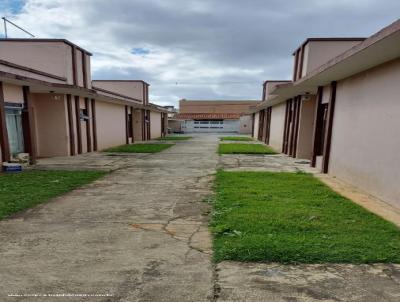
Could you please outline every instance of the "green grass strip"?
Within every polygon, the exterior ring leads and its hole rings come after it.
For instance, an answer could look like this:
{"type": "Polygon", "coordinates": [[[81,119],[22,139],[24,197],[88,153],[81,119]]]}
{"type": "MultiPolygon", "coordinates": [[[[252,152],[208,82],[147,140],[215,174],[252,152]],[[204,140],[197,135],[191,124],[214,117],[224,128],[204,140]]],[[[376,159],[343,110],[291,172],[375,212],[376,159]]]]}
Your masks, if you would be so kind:
{"type": "Polygon", "coordinates": [[[25,209],[30,208],[41,203],[45,202],[50,199],[65,193],[85,184],[89,183],[103,176],[107,172],[95,171],[26,171],[18,173],[0,173],[0,219],[25,209]]]}
{"type": "Polygon", "coordinates": [[[400,263],[400,229],[393,224],[372,213],[333,191],[310,174],[300,173],[246,172],[232,172],[218,171],[216,178],[216,196],[211,226],[214,236],[215,261],[228,260],[291,263],[400,263]]]}
{"type": "Polygon", "coordinates": [[[180,141],[189,140],[193,137],[187,136],[165,136],[167,137],[162,137],[157,139],[157,140],[162,141],[180,141]]]}
{"type": "Polygon", "coordinates": [[[271,148],[265,145],[261,144],[219,144],[218,153],[221,154],[276,154],[278,153],[271,148]]]}
{"type": "Polygon", "coordinates": [[[254,140],[250,137],[238,136],[224,136],[226,137],[221,137],[220,140],[223,141],[252,141],[254,140]]]}
{"type": "Polygon", "coordinates": [[[116,147],[109,148],[102,151],[108,152],[123,153],[157,153],[169,148],[173,146],[173,144],[132,144],[128,145],[124,145],[116,147]]]}

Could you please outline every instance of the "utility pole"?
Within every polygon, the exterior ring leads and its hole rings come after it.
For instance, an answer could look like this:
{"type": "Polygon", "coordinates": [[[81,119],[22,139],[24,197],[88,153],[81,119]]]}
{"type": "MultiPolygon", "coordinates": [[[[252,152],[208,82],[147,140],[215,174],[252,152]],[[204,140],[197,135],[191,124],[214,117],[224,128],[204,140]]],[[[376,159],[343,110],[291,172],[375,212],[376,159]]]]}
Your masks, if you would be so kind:
{"type": "Polygon", "coordinates": [[[3,17],[2,18],[4,22],[4,30],[5,38],[7,38],[7,24],[6,19],[7,18],[3,17]]]}

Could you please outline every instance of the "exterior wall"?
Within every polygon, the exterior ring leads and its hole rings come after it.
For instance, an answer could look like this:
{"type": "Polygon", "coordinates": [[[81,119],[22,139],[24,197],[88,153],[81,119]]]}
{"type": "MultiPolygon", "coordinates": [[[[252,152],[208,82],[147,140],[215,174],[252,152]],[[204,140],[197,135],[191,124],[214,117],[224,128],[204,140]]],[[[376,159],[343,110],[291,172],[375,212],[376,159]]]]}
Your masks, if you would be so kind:
{"type": "Polygon", "coordinates": [[[96,87],[114,92],[123,95],[143,101],[144,101],[143,88],[144,84],[146,86],[143,82],[139,81],[106,81],[98,80],[92,82],[93,86],[96,87]]]}
{"type": "Polygon", "coordinates": [[[2,51],[1,50],[0,59],[5,60],[20,65],[52,74],[60,77],[64,77],[68,79],[68,83],[72,84],[72,68],[71,47],[63,42],[27,42],[1,41],[0,43],[2,51]]]}
{"type": "Polygon", "coordinates": [[[141,110],[134,110],[133,117],[133,127],[134,141],[142,141],[142,115],[141,110]]]}
{"type": "Polygon", "coordinates": [[[125,112],[125,107],[126,106],[98,101],[96,103],[97,136],[98,148],[100,150],[110,147],[115,146],[122,145],[126,143],[126,135],[125,112]]]}
{"type": "MultiPolygon", "coordinates": [[[[72,46],[67,44],[62,41],[50,41],[46,42],[40,41],[36,41],[28,39],[23,41],[14,41],[12,39],[0,41],[1,52],[0,53],[0,59],[14,64],[46,73],[53,76],[64,78],[66,80],[54,78],[44,75],[38,74],[33,71],[29,71],[9,66],[1,65],[1,70],[24,76],[28,76],[40,80],[57,83],[74,84],[73,77],[73,73],[72,46]]],[[[77,85],[83,87],[83,75],[82,50],[76,49],[76,63],[77,85]]],[[[86,68],[86,73],[88,88],[91,88],[90,79],[91,81],[90,62],[90,55],[85,52],[86,68]]]]}
{"type": "Polygon", "coordinates": [[[244,115],[240,117],[239,133],[242,134],[251,134],[252,132],[252,115],[244,115]]]}
{"type": "MultiPolygon", "coordinates": [[[[85,120],[80,119],[81,134],[82,146],[82,153],[87,153],[87,130],[86,128],[87,124],[85,120]]],[[[85,105],[84,98],[80,98],[80,103],[79,101],[80,107],[80,109],[85,109],[85,105]]]]}
{"type": "Polygon", "coordinates": [[[286,84],[289,82],[287,81],[267,81],[265,85],[265,99],[263,100],[266,100],[271,93],[272,91],[277,85],[286,84]]]}
{"type": "Polygon", "coordinates": [[[257,140],[258,136],[259,128],[259,112],[256,112],[254,118],[255,118],[254,123],[254,134],[253,138],[257,140]]]}
{"type": "Polygon", "coordinates": [[[201,127],[201,125],[196,125],[194,124],[195,120],[186,120],[184,123],[182,129],[183,127],[184,132],[189,133],[195,132],[202,133],[206,132],[209,133],[213,132],[215,133],[219,132],[222,133],[226,132],[227,133],[238,133],[239,131],[239,120],[224,120],[223,123],[223,128],[194,128],[197,127],[201,127]]]}
{"type": "Polygon", "coordinates": [[[182,130],[182,122],[184,121],[178,120],[172,120],[168,119],[168,128],[170,128],[172,133],[177,132],[181,132],[182,130]]]}
{"type": "Polygon", "coordinates": [[[36,131],[37,153],[38,157],[61,156],[65,156],[69,155],[69,140],[67,116],[66,103],[64,95],[54,94],[32,94],[32,98],[34,111],[36,131]]]}
{"type": "Polygon", "coordinates": [[[150,131],[151,137],[149,138],[153,139],[161,137],[161,113],[152,111],[151,113],[150,111],[150,131]]]}
{"type": "Polygon", "coordinates": [[[297,147],[296,156],[297,158],[306,159],[311,159],[312,155],[313,132],[314,126],[314,115],[315,113],[316,99],[314,95],[307,100],[303,99],[301,105],[299,119],[299,126],[297,147]]]}
{"type": "Polygon", "coordinates": [[[5,102],[18,103],[22,104],[23,102],[24,104],[23,95],[23,91],[22,86],[12,85],[14,84],[3,83],[3,88],[4,98],[5,102]]]}
{"type": "Polygon", "coordinates": [[[328,61],[354,46],[360,43],[362,41],[309,41],[305,47],[302,72],[301,78],[307,74],[328,61]]]}
{"type": "Polygon", "coordinates": [[[329,174],[336,176],[400,208],[400,188],[399,184],[400,174],[399,164],[400,160],[400,137],[399,133],[400,121],[398,114],[400,110],[399,96],[400,92],[399,80],[400,76],[400,59],[393,61],[339,82],[337,86],[336,102],[333,126],[331,153],[329,167],[329,174]]]}
{"type": "Polygon", "coordinates": [[[254,106],[258,104],[258,101],[200,101],[180,100],[179,113],[235,113],[239,114],[246,113],[250,108],[250,106],[254,106]]]}
{"type": "Polygon", "coordinates": [[[281,152],[282,148],[283,140],[284,125],[285,121],[286,103],[282,103],[272,107],[271,116],[270,132],[270,136],[269,145],[276,150],[276,151],[281,152]]]}

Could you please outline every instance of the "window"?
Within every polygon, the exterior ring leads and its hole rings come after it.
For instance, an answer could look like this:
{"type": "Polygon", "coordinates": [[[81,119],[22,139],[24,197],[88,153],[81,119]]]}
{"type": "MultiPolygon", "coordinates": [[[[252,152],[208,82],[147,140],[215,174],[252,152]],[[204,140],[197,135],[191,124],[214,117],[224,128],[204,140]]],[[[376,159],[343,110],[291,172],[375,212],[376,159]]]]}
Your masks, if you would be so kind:
{"type": "Polygon", "coordinates": [[[6,108],[6,123],[9,140],[11,154],[16,154],[24,152],[24,143],[22,125],[22,113],[21,109],[12,109],[6,108]]]}

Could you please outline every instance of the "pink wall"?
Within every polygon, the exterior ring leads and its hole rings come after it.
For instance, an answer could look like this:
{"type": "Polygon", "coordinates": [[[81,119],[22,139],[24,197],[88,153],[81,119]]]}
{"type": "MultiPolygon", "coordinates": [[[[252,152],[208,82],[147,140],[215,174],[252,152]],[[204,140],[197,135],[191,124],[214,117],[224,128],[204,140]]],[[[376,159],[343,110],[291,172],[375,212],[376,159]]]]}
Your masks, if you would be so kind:
{"type": "Polygon", "coordinates": [[[356,45],[362,41],[309,41],[305,47],[305,51],[304,55],[302,73],[302,77],[315,69],[325,63],[347,50],[356,45]]]}
{"type": "Polygon", "coordinates": [[[300,110],[299,121],[298,141],[297,146],[296,157],[303,159],[311,159],[312,153],[313,135],[314,123],[314,119],[316,100],[315,96],[309,96],[306,101],[303,96],[300,110]]]}
{"type": "Polygon", "coordinates": [[[97,134],[98,148],[99,150],[110,147],[115,146],[122,145],[126,143],[126,136],[125,113],[125,106],[121,105],[97,101],[96,104],[97,126],[97,134]]]}
{"type": "Polygon", "coordinates": [[[150,129],[151,135],[151,139],[153,139],[161,137],[161,113],[157,112],[151,112],[150,115],[150,123],[151,131],[150,129]]]}
{"type": "Polygon", "coordinates": [[[32,94],[32,96],[35,120],[37,145],[37,151],[38,157],[61,156],[65,156],[69,155],[69,140],[67,118],[66,102],[64,96],[65,95],[53,94],[35,94],[32,94]]]}
{"type": "Polygon", "coordinates": [[[138,99],[143,101],[143,87],[144,83],[142,82],[126,81],[96,81],[96,80],[92,82],[93,86],[114,92],[120,94],[137,99],[138,99]]]}
{"type": "Polygon", "coordinates": [[[134,137],[134,141],[141,141],[142,139],[142,115],[141,110],[134,110],[133,119],[133,124],[134,132],[133,130],[134,137]]]}
{"type": "Polygon", "coordinates": [[[282,149],[283,137],[285,118],[286,107],[286,103],[281,103],[272,107],[271,115],[270,134],[270,138],[269,145],[273,147],[276,151],[281,152],[282,149]]]}
{"type": "Polygon", "coordinates": [[[18,103],[24,103],[23,94],[22,86],[15,85],[6,83],[3,83],[3,90],[5,102],[18,103]]]}
{"type": "Polygon", "coordinates": [[[254,118],[255,119],[254,122],[254,133],[253,138],[257,139],[258,138],[259,126],[259,112],[256,112],[254,118]]]}
{"type": "Polygon", "coordinates": [[[252,115],[243,115],[242,117],[241,115],[239,122],[240,120],[240,124],[239,133],[242,134],[251,134],[252,132],[252,115]]]}
{"type": "Polygon", "coordinates": [[[399,113],[400,109],[400,87],[399,83],[400,75],[400,59],[393,61],[339,82],[337,88],[336,105],[333,126],[331,154],[329,166],[329,173],[342,179],[400,208],[400,188],[399,184],[400,174],[400,137],[399,133],[400,125],[399,113]]]}
{"type": "MultiPolygon", "coordinates": [[[[71,46],[61,41],[47,42],[36,41],[28,39],[24,41],[0,41],[1,52],[0,53],[0,59],[22,66],[33,69],[66,79],[66,82],[60,79],[56,79],[42,75],[12,67],[0,65],[0,69],[12,73],[50,82],[60,83],[73,84],[72,50],[71,46]]],[[[76,66],[78,85],[83,86],[82,51],[78,49],[76,51],[76,66]]],[[[90,89],[90,56],[85,54],[87,65],[87,75],[89,83],[88,86],[90,89]]]]}

